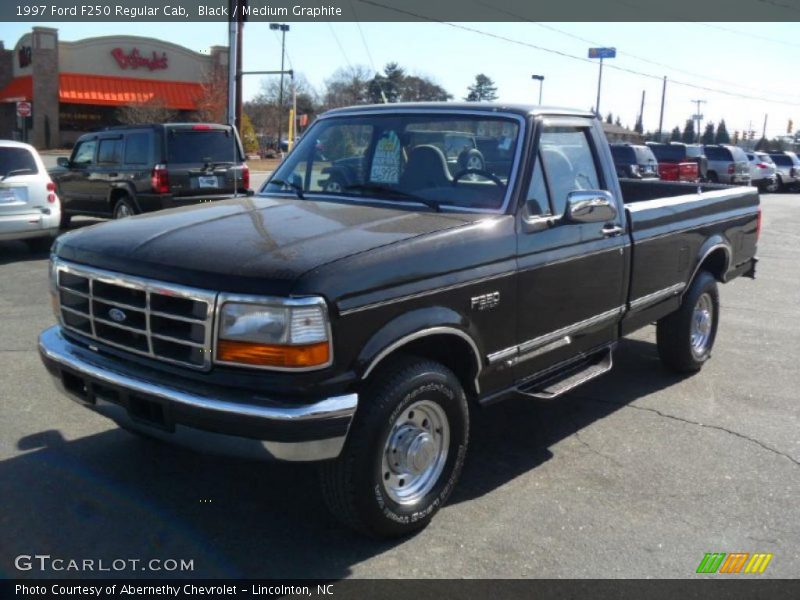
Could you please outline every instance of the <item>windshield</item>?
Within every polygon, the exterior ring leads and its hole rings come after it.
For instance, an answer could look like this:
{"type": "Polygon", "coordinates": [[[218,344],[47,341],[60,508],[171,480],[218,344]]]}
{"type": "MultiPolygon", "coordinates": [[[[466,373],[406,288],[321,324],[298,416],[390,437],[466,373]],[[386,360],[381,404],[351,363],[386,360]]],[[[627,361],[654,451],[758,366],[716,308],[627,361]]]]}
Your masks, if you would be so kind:
{"type": "Polygon", "coordinates": [[[260,193],[292,193],[305,198],[335,197],[366,198],[406,203],[425,204],[433,208],[448,207],[497,210],[503,206],[516,153],[520,128],[519,122],[512,118],[478,115],[404,114],[388,113],[382,114],[345,116],[322,119],[305,135],[263,188],[260,193]]]}

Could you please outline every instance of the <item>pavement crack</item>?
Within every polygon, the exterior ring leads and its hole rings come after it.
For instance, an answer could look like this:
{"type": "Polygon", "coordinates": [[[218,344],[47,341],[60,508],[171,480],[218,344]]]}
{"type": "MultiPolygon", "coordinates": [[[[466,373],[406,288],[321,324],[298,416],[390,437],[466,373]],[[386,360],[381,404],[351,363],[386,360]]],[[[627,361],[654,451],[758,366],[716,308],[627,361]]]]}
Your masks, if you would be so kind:
{"type": "Polygon", "coordinates": [[[684,423],[710,429],[721,431],[745,440],[757,445],[763,449],[787,459],[800,468],[800,461],[789,454],[781,451],[766,444],[757,439],[736,431],[720,426],[707,424],[666,413],[654,408],[640,406],[633,404],[624,404],[587,396],[579,396],[579,398],[617,406],[630,408],[642,411],[650,412],[662,417],[684,423]]]}
{"type": "Polygon", "coordinates": [[[578,425],[572,417],[570,417],[570,421],[571,420],[575,429],[575,431],[573,435],[578,442],[588,450],[592,453],[598,456],[607,460],[612,463],[618,467],[623,468],[622,464],[613,458],[601,452],[596,449],[581,437],[578,425]]]}

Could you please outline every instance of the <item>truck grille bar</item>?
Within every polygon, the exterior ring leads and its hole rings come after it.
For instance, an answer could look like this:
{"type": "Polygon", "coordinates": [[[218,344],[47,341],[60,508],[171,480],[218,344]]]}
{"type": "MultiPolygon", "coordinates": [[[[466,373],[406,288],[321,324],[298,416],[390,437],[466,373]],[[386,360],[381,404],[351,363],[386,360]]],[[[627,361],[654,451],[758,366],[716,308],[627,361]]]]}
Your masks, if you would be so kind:
{"type": "Polygon", "coordinates": [[[61,325],[65,328],[108,345],[162,361],[206,371],[211,367],[214,311],[217,293],[116,273],[58,261],[55,266],[61,325]]]}

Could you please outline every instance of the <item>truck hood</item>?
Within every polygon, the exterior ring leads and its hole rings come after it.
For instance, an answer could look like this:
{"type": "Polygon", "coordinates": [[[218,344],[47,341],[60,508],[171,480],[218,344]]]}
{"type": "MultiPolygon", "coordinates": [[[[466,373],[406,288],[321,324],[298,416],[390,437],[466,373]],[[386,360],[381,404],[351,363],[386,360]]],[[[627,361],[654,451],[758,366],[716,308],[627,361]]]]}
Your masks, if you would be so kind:
{"type": "Polygon", "coordinates": [[[243,293],[288,295],[298,277],[315,268],[353,255],[415,237],[463,225],[482,216],[469,214],[446,214],[354,204],[260,197],[245,197],[155,213],[92,226],[63,235],[56,241],[55,252],[62,259],[113,271],[206,289],[243,293]]]}

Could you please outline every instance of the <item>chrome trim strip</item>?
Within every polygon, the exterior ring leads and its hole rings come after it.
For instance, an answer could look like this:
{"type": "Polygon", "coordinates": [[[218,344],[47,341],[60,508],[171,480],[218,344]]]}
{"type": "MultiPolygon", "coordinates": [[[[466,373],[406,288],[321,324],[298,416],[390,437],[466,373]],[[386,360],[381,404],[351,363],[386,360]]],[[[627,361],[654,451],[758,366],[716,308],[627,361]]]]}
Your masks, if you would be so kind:
{"type": "MultiPolygon", "coordinates": [[[[626,306],[620,306],[589,318],[537,337],[516,346],[510,347],[493,353],[488,356],[488,364],[496,364],[510,356],[519,355],[525,355],[524,361],[532,357],[531,352],[539,349],[557,341],[561,338],[567,338],[578,333],[583,330],[603,323],[618,317],[624,312],[626,306]]],[[[515,356],[515,363],[524,360],[520,356],[515,356]]]]}
{"type": "Polygon", "coordinates": [[[483,363],[480,352],[476,343],[468,334],[456,328],[444,326],[439,326],[418,331],[414,333],[407,335],[391,344],[378,353],[361,376],[362,379],[366,379],[378,364],[393,351],[417,339],[438,334],[453,334],[467,341],[471,348],[475,356],[477,367],[474,383],[476,392],[480,393],[479,378],[483,368],[483,363]]]}
{"type": "Polygon", "coordinates": [[[519,363],[539,356],[568,345],[572,343],[572,339],[571,336],[565,336],[539,348],[518,356],[507,361],[507,366],[513,366],[519,363]]]}
{"type": "MultiPolygon", "coordinates": [[[[756,213],[743,213],[735,216],[722,219],[708,223],[703,223],[686,227],[679,229],[673,230],[648,237],[643,237],[640,239],[634,239],[634,244],[640,244],[658,240],[669,236],[694,230],[722,224],[744,218],[745,217],[751,217],[756,215],[756,213]]],[[[646,234],[649,228],[641,230],[632,230],[630,234],[635,235],[639,233],[646,234]]]]}
{"type": "MultiPolygon", "coordinates": [[[[519,114],[501,111],[488,111],[448,108],[446,103],[442,103],[442,108],[395,108],[390,112],[384,109],[367,108],[360,110],[350,110],[328,114],[324,114],[317,118],[315,124],[328,120],[371,115],[382,115],[413,114],[439,116],[466,115],[482,117],[487,120],[511,119],[518,122],[519,126],[514,161],[508,179],[506,194],[502,206],[496,209],[477,209],[470,207],[460,207],[452,205],[442,205],[441,209],[449,209],[455,212],[474,212],[486,214],[506,214],[517,183],[517,174],[521,166],[523,148],[527,134],[527,119],[519,114]]],[[[259,191],[259,196],[269,197],[280,194],[262,192],[270,180],[266,180],[259,191]]],[[[328,198],[337,198],[329,195],[328,198]]],[[[315,198],[309,197],[310,201],[315,198]]]]}
{"type": "MultiPolygon", "coordinates": [[[[189,287],[72,263],[59,259],[54,259],[55,283],[59,301],[59,309],[79,314],[90,321],[91,333],[67,325],[61,315],[59,319],[60,325],[66,329],[105,345],[110,346],[166,363],[178,365],[196,370],[209,370],[211,366],[211,346],[214,329],[214,321],[217,292],[189,287]],[[204,341],[199,347],[203,348],[203,365],[171,358],[154,352],[152,341],[153,333],[150,324],[150,305],[151,297],[153,293],[197,301],[206,305],[206,319],[193,322],[204,326],[204,341]],[[95,301],[144,314],[146,323],[146,329],[139,329],[109,321],[95,316],[94,311],[95,301]],[[97,281],[120,287],[134,290],[145,293],[145,306],[136,306],[106,298],[95,296],[94,289],[97,281]],[[96,323],[143,335],[147,342],[147,350],[141,350],[132,346],[115,342],[99,336],[96,330],[96,323]],[[84,298],[88,301],[89,309],[88,314],[77,311],[61,304],[60,299],[61,292],[84,298]],[[82,292],[60,284],[60,273],[70,274],[86,279],[89,287],[89,293],[82,292]]],[[[185,341],[176,339],[175,343],[182,344],[188,347],[198,347],[196,342],[185,341]]],[[[167,313],[158,313],[163,318],[174,318],[167,313]]],[[[175,320],[182,320],[179,316],[175,316],[175,320]]]]}
{"type": "Polygon", "coordinates": [[[665,288],[657,291],[640,297],[630,301],[630,306],[631,310],[639,310],[645,307],[656,303],[664,299],[677,295],[686,287],[686,283],[680,282],[665,288]]]}
{"type": "Polygon", "coordinates": [[[415,299],[442,292],[450,291],[461,288],[479,284],[510,276],[515,275],[515,270],[488,276],[446,286],[444,286],[391,299],[364,305],[340,311],[340,316],[345,316],[359,312],[415,299]]]}
{"type": "MultiPolygon", "coordinates": [[[[207,412],[280,422],[291,422],[321,420],[354,416],[358,402],[358,394],[353,393],[323,399],[312,404],[300,406],[264,406],[244,404],[228,400],[209,397],[197,393],[157,384],[114,370],[100,367],[80,357],[72,350],[73,345],[63,337],[58,326],[53,326],[41,333],[38,343],[39,351],[46,359],[87,377],[121,387],[134,392],[161,398],[169,402],[203,410],[207,412]]],[[[320,460],[338,456],[346,436],[329,439],[294,443],[260,441],[275,457],[287,460],[320,460]]],[[[186,429],[206,433],[202,430],[181,426],[186,429]]]]}
{"type": "Polygon", "coordinates": [[[286,298],[282,297],[236,294],[223,292],[218,295],[218,300],[214,311],[215,317],[214,321],[216,325],[213,332],[212,349],[212,363],[256,370],[278,372],[293,372],[297,373],[320,370],[332,366],[334,359],[334,352],[331,325],[326,300],[320,296],[292,297],[286,298]],[[264,306],[290,307],[317,306],[321,308],[326,325],[326,333],[329,350],[329,359],[325,364],[308,367],[285,367],[252,365],[218,360],[217,355],[221,311],[225,303],[240,303],[264,306]]]}

